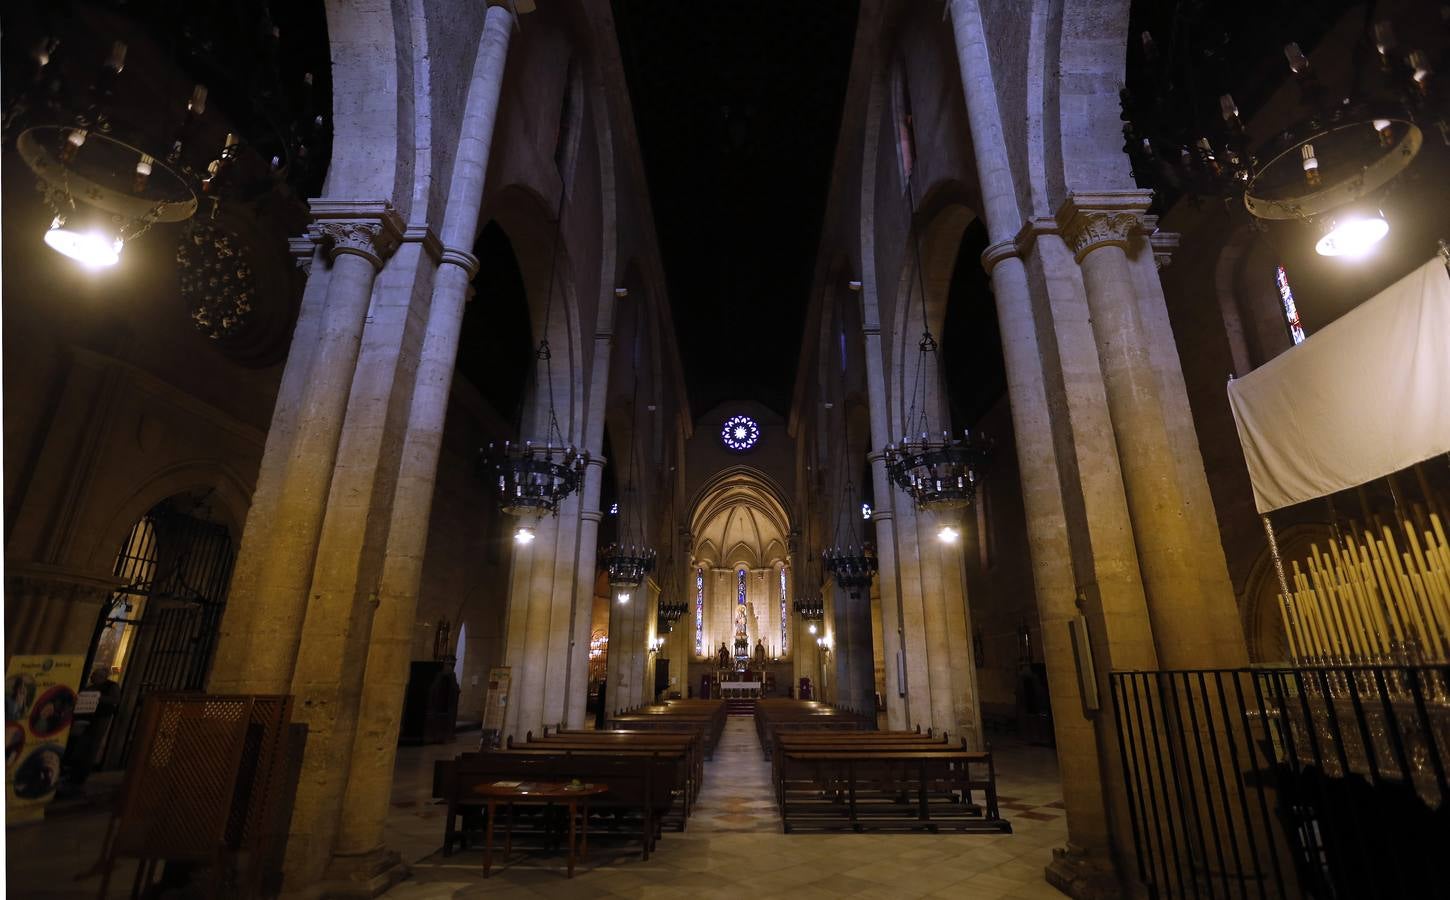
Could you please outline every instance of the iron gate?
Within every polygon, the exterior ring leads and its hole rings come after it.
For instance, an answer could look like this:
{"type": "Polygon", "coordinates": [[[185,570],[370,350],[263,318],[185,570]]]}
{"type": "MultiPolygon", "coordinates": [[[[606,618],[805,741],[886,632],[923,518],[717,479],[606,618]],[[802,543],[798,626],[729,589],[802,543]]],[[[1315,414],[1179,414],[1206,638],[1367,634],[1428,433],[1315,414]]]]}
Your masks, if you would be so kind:
{"type": "Polygon", "coordinates": [[[127,585],[115,592],[100,619],[91,651],[92,662],[109,629],[124,626],[135,629],[125,660],[117,712],[106,740],[101,765],[106,768],[124,767],[146,695],[156,692],[202,690],[211,664],[235,555],[227,527],[178,510],[169,500],[153,508],[135,527],[116,563],[115,575],[128,579],[127,585]]]}
{"type": "Polygon", "coordinates": [[[1450,665],[1113,672],[1110,681],[1140,879],[1157,898],[1409,898],[1450,896],[1450,665]]]}

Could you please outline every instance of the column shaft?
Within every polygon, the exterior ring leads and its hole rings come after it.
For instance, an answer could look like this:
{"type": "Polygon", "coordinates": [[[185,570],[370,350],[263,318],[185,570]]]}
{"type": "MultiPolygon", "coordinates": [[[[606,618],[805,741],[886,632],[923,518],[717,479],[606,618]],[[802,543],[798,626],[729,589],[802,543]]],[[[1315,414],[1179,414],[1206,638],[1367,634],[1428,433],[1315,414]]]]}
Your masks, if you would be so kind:
{"type": "Polygon", "coordinates": [[[465,303],[477,261],[460,247],[473,247],[512,23],[511,13],[499,6],[488,9],[468,93],[444,222],[444,257],[435,276],[396,485],[378,591],[378,605],[372,623],[348,779],[335,849],[336,856],[357,856],[381,851],[383,826],[389,810],[397,737],[412,651],[413,631],[445,420],[465,303]]]}

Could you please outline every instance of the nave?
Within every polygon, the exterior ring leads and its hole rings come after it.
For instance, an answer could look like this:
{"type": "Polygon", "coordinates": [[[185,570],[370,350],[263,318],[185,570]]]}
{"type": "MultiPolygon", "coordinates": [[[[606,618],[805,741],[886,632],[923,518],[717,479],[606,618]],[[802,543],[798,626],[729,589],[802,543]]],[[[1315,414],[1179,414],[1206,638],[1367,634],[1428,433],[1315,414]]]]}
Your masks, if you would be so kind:
{"type": "Polygon", "coordinates": [[[501,900],[611,896],[654,898],[695,897],[789,897],[796,900],[833,897],[894,898],[942,896],[1028,900],[1062,897],[1040,878],[1054,848],[1066,840],[1066,824],[1053,750],[1005,741],[995,744],[1002,815],[1011,820],[1014,834],[783,834],[770,787],[770,769],[749,716],[730,716],[713,759],[706,762],[702,790],[684,833],[667,830],[647,863],[630,847],[591,849],[572,880],[565,880],[563,856],[520,853],[503,861],[496,852],[492,875],[486,882],[481,875],[482,850],[472,849],[444,858],[439,848],[444,812],[430,797],[433,762],[456,754],[460,745],[400,749],[386,831],[389,845],[398,849],[412,868],[413,877],[385,895],[398,900],[487,897],[501,900]]]}

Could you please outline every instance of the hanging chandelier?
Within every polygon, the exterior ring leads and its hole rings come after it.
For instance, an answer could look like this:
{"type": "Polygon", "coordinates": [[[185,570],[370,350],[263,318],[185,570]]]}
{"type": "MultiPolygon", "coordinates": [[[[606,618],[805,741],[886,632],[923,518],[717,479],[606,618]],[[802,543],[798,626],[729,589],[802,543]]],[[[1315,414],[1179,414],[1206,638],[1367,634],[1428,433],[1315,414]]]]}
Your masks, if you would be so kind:
{"type": "MultiPolygon", "coordinates": [[[[861,588],[869,586],[878,567],[874,548],[869,542],[860,540],[857,530],[861,520],[858,516],[859,505],[848,463],[845,467],[847,474],[838,508],[832,546],[822,551],[822,560],[825,571],[853,598],[859,598],[861,588]]],[[[850,448],[844,413],[841,419],[841,446],[845,455],[849,458],[850,448]]],[[[825,413],[829,416],[834,404],[824,403],[825,413]]]]}
{"type": "Polygon", "coordinates": [[[915,225],[916,209],[910,175],[907,176],[907,187],[918,290],[923,326],[911,399],[900,443],[887,443],[883,452],[885,468],[890,480],[909,496],[920,511],[939,512],[966,507],[974,500],[977,482],[993,447],[983,435],[964,428],[959,439],[946,430],[936,430],[931,423],[933,398],[928,391],[928,384],[940,384],[939,346],[931,331],[926,305],[926,296],[919,238],[915,225]]]}
{"type": "Polygon", "coordinates": [[[795,600],[794,605],[795,612],[801,619],[809,621],[820,621],[824,620],[825,610],[822,602],[819,597],[809,600],[795,600]]]}
{"type": "MultiPolygon", "coordinates": [[[[1202,80],[1204,60],[1217,59],[1228,69],[1231,35],[1175,28],[1172,45],[1162,50],[1146,30],[1136,51],[1153,91],[1139,95],[1122,90],[1125,146],[1137,178],[1161,191],[1222,198],[1234,206],[1240,202],[1255,222],[1299,221],[1320,235],[1315,250],[1325,256],[1360,257],[1388,233],[1390,225],[1381,208],[1385,197],[1422,149],[1425,129],[1450,142],[1450,110],[1445,93],[1433,89],[1433,72],[1426,52],[1400,46],[1392,22],[1378,21],[1367,36],[1374,48],[1375,64],[1359,65],[1357,53],[1347,92],[1325,86],[1297,43],[1286,44],[1283,54],[1300,95],[1297,119],[1254,148],[1233,95],[1225,93],[1217,98],[1218,115],[1200,123],[1195,112],[1212,101],[1189,94],[1186,86],[1202,80]]],[[[1208,30],[1224,26],[1204,20],[1208,30]]]]}
{"type": "MultiPolygon", "coordinates": [[[[151,66],[138,78],[128,76],[128,43],[72,26],[63,37],[39,32],[33,22],[18,21],[16,40],[31,41],[28,77],[10,77],[6,85],[3,131],[32,173],[51,215],[43,243],[90,270],[116,266],[125,248],[157,225],[191,220],[203,203],[214,218],[219,202],[254,199],[285,180],[296,180],[306,167],[307,142],[325,143],[323,116],[312,116],[312,75],[304,74],[301,85],[284,84],[279,53],[281,34],[264,7],[254,15],[258,43],[236,35],[236,13],[214,15],[204,9],[168,19],[145,21],[145,11],[136,12],[145,25],[171,40],[171,29],[180,29],[180,58],[151,66]],[[177,82],[167,67],[174,64],[199,72],[233,102],[228,122],[205,116],[210,88],[204,83],[177,82]],[[247,66],[244,78],[227,70],[227,64],[247,66]]],[[[226,291],[195,320],[199,329],[215,339],[224,320],[234,326],[251,309],[244,289],[226,291]]],[[[225,246],[210,250],[198,246],[214,233],[204,229],[191,235],[190,256],[202,255],[201,268],[232,268],[225,246]]]]}
{"type": "Polygon", "coordinates": [[[545,439],[542,444],[530,440],[504,441],[501,446],[492,443],[481,453],[480,465],[492,475],[502,512],[520,519],[514,540],[522,546],[533,542],[535,523],[547,515],[556,515],[562,502],[581,487],[590,455],[565,441],[557,417],[552,378],[551,352],[548,338],[557,263],[558,244],[567,192],[561,192],[550,259],[551,263],[542,336],[535,356],[547,391],[548,411],[545,439]]]}
{"type": "Polygon", "coordinates": [[[686,611],[686,605],[681,602],[675,602],[665,603],[659,603],[657,614],[657,633],[664,634],[672,633],[673,627],[684,615],[686,611]]]}
{"type": "Polygon", "coordinates": [[[620,603],[627,603],[633,592],[655,568],[657,555],[655,550],[645,544],[643,522],[640,508],[638,443],[639,423],[639,361],[641,325],[637,321],[634,336],[629,445],[626,468],[626,481],[619,506],[618,527],[618,540],[605,548],[600,557],[607,572],[609,583],[620,603]]]}

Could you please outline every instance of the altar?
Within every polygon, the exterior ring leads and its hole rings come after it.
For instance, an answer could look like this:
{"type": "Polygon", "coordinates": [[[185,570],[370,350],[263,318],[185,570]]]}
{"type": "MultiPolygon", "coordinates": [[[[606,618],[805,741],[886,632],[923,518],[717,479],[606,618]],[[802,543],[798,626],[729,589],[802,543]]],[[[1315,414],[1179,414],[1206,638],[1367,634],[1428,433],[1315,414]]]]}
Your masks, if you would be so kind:
{"type": "Polygon", "coordinates": [[[760,698],[762,683],[758,681],[720,681],[719,686],[721,699],[744,698],[760,698]]]}

